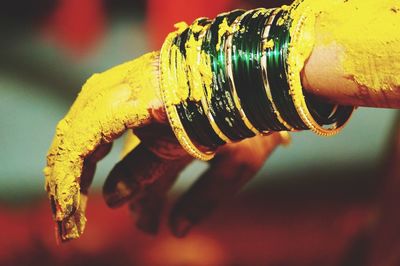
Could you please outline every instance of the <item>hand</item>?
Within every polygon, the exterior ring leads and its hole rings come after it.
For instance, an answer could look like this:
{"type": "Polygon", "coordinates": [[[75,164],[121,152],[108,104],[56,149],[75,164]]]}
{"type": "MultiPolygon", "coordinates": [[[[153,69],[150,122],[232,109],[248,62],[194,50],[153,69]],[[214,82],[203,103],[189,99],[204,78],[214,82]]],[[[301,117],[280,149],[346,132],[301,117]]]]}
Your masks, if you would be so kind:
{"type": "MultiPolygon", "coordinates": [[[[113,169],[104,186],[104,195],[108,205],[114,208],[130,201],[131,209],[138,212],[138,226],[149,232],[156,232],[165,195],[179,173],[191,160],[177,143],[167,122],[158,90],[158,53],[152,53],[90,78],[67,115],[57,126],[55,139],[49,150],[45,171],[46,185],[61,241],[76,238],[82,234],[86,220],[84,215],[89,187],[93,178],[96,165],[110,150],[112,141],[128,129],[132,129],[142,142],[113,169]]],[[[305,63],[301,76],[304,90],[337,104],[400,108],[399,77],[400,68],[398,63],[400,55],[398,41],[395,33],[399,18],[387,2],[382,3],[385,8],[379,9],[380,14],[376,16],[375,2],[371,1],[364,5],[360,0],[334,3],[318,15],[309,35],[314,40],[312,53],[305,63]],[[354,10],[358,10],[357,3],[364,13],[353,21],[354,10]],[[380,28],[372,31],[359,25],[372,25],[380,28]],[[376,23],[370,23],[370,17],[376,17],[376,23]],[[378,35],[385,28],[384,34],[378,35]]],[[[235,193],[260,168],[264,161],[278,145],[287,141],[287,135],[273,134],[269,136],[260,136],[234,144],[226,145],[219,150],[214,160],[210,161],[210,168],[173,208],[170,220],[170,225],[175,235],[183,236],[191,226],[201,220],[224,198],[235,193]]]]}
{"type": "Polygon", "coordinates": [[[107,71],[101,75],[95,74],[87,81],[78,97],[68,113],[57,125],[56,135],[47,155],[47,165],[44,171],[46,178],[46,189],[50,197],[54,218],[57,223],[57,229],[62,240],[76,238],[83,232],[86,220],[84,214],[86,206],[88,189],[92,181],[96,166],[96,162],[103,158],[111,148],[112,141],[121,135],[125,130],[150,124],[155,117],[153,113],[160,109],[162,105],[157,94],[158,82],[156,76],[158,66],[157,61],[158,53],[150,53],[136,60],[121,65],[107,71]]]}
{"type": "MultiPolygon", "coordinates": [[[[93,178],[97,162],[107,155],[111,148],[112,142],[127,130],[132,129],[142,142],[122,160],[111,172],[104,186],[104,194],[107,204],[111,207],[116,207],[129,202],[131,209],[138,213],[138,226],[144,230],[153,233],[157,231],[159,218],[166,195],[181,170],[189,164],[192,160],[180,146],[176,140],[168,124],[158,92],[158,53],[150,53],[140,58],[109,70],[101,74],[95,74],[87,81],[78,97],[68,113],[58,124],[55,138],[48,152],[47,165],[44,171],[46,178],[46,189],[49,195],[59,237],[63,241],[79,237],[84,230],[86,221],[85,214],[88,190],[93,178]]],[[[185,234],[190,226],[198,221],[228,195],[235,193],[257,172],[271,152],[280,144],[288,141],[288,135],[278,133],[268,136],[261,136],[221,148],[214,159],[210,163],[210,168],[187,194],[178,202],[171,215],[170,224],[174,234],[181,236],[185,234]]]]}
{"type": "MultiPolygon", "coordinates": [[[[161,214],[164,204],[167,200],[167,194],[180,172],[193,160],[180,147],[171,130],[166,124],[157,122],[134,131],[142,142],[120,162],[112,170],[104,185],[104,196],[108,205],[113,208],[118,207],[125,203],[129,203],[131,210],[137,214],[137,226],[144,231],[153,234],[157,233],[161,214]]],[[[180,237],[184,236],[193,225],[199,222],[209,214],[219,203],[235,194],[253,177],[276,147],[282,144],[288,144],[289,136],[285,133],[277,133],[267,136],[259,136],[237,143],[226,145],[220,148],[214,159],[210,161],[210,167],[184,195],[178,201],[172,209],[169,219],[169,225],[174,235],[180,237]]]]}

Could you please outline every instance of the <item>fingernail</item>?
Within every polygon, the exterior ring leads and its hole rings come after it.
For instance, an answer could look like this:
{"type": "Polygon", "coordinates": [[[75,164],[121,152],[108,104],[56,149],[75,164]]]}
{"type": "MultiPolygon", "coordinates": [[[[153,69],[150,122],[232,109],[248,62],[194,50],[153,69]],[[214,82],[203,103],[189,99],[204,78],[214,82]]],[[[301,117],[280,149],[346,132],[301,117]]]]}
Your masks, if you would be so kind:
{"type": "Polygon", "coordinates": [[[64,215],[64,219],[68,218],[74,215],[77,209],[75,204],[77,203],[74,203],[74,205],[68,205],[66,206],[66,210],[64,215]]]}
{"type": "Polygon", "coordinates": [[[111,208],[115,208],[119,207],[124,204],[123,203],[127,201],[128,200],[124,197],[123,197],[117,193],[115,193],[105,196],[105,200],[107,205],[111,208]]]}
{"type": "Polygon", "coordinates": [[[193,224],[191,221],[184,217],[178,217],[180,218],[175,218],[173,222],[172,223],[172,231],[175,236],[179,238],[185,237],[191,229],[193,225],[193,224]]]}
{"type": "Polygon", "coordinates": [[[62,242],[63,234],[62,221],[57,221],[56,224],[55,232],[56,240],[57,245],[58,245],[62,242]]]}
{"type": "Polygon", "coordinates": [[[53,216],[53,219],[55,219],[56,214],[57,210],[56,203],[53,195],[52,197],[51,195],[50,200],[50,205],[53,216]]]}
{"type": "Polygon", "coordinates": [[[130,209],[132,213],[136,213],[137,218],[136,223],[137,228],[142,231],[148,234],[152,235],[156,235],[159,230],[159,226],[161,218],[161,214],[163,207],[162,201],[151,199],[147,199],[143,198],[136,201],[131,202],[130,209]]]}
{"type": "Polygon", "coordinates": [[[291,138],[290,134],[286,131],[282,131],[278,133],[280,134],[282,140],[280,141],[282,141],[282,145],[286,147],[287,146],[291,143],[291,138]]]}
{"type": "Polygon", "coordinates": [[[50,199],[50,205],[53,216],[53,220],[57,221],[61,221],[63,218],[63,213],[60,208],[55,199],[54,196],[51,196],[50,199]]]}
{"type": "Polygon", "coordinates": [[[134,196],[138,190],[132,185],[128,186],[125,182],[121,181],[119,181],[115,186],[113,192],[109,193],[105,192],[104,194],[105,200],[107,204],[110,208],[116,208],[121,206],[122,205],[134,196]]]}

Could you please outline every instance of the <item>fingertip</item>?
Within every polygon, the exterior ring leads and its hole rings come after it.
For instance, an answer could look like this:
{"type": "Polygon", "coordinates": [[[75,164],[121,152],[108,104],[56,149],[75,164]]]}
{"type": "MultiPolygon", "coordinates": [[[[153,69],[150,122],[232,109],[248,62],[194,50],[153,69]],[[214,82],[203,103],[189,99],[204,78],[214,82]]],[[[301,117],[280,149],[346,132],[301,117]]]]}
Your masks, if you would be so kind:
{"type": "Polygon", "coordinates": [[[91,161],[93,163],[95,163],[101,160],[111,151],[113,143],[111,141],[110,143],[106,143],[98,146],[93,152],[87,159],[91,161]]]}
{"type": "Polygon", "coordinates": [[[183,238],[184,237],[189,233],[193,226],[194,225],[187,217],[181,216],[172,215],[170,219],[169,225],[171,230],[171,231],[175,237],[179,238],[183,238]]]}
{"type": "Polygon", "coordinates": [[[279,134],[281,138],[281,144],[285,147],[289,146],[291,144],[292,140],[291,135],[290,136],[289,132],[285,131],[281,131],[280,133],[279,131],[279,134]]]}
{"type": "Polygon", "coordinates": [[[144,193],[139,197],[132,200],[129,207],[131,212],[136,214],[137,218],[136,225],[138,229],[150,235],[156,235],[158,232],[165,201],[167,199],[163,196],[157,195],[151,192],[155,192],[151,188],[146,191],[150,194],[144,193]]]}
{"type": "Polygon", "coordinates": [[[63,221],[56,221],[55,228],[55,237],[57,245],[59,245],[63,242],[62,238],[63,240],[62,222],[63,221]]]}
{"type": "Polygon", "coordinates": [[[141,191],[143,180],[147,180],[152,174],[151,170],[152,164],[155,164],[159,162],[159,158],[147,150],[143,145],[140,144],[119,162],[115,166],[111,171],[105,181],[103,188],[103,197],[107,205],[111,208],[116,208],[122,205],[131,199],[141,191]]]}
{"type": "Polygon", "coordinates": [[[169,223],[169,227],[172,233],[175,237],[182,238],[186,236],[190,231],[195,224],[194,220],[190,218],[189,214],[184,212],[178,207],[179,203],[171,210],[168,223],[169,223]]]}
{"type": "Polygon", "coordinates": [[[138,193],[140,189],[138,183],[137,185],[132,183],[130,184],[125,183],[122,179],[118,180],[115,178],[109,178],[106,180],[116,180],[118,181],[113,184],[109,183],[109,182],[104,185],[103,190],[103,197],[107,205],[111,208],[117,208],[123,205],[131,199],[138,193]]]}
{"type": "Polygon", "coordinates": [[[123,197],[117,194],[112,194],[110,195],[104,195],[105,202],[108,207],[114,209],[121,207],[126,202],[131,198],[129,197],[123,197]]]}
{"type": "Polygon", "coordinates": [[[53,217],[53,219],[55,219],[57,212],[57,207],[56,202],[54,198],[54,196],[50,196],[50,204],[51,210],[53,217]]]}

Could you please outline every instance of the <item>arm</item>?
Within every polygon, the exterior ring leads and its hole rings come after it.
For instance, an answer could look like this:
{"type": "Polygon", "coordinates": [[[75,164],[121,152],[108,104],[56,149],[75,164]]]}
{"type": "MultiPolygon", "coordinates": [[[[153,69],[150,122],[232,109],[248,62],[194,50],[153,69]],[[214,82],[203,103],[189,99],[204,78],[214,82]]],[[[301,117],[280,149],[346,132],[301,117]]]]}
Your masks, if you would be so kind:
{"type": "MultiPolygon", "coordinates": [[[[66,240],[79,237],[83,232],[86,220],[84,215],[89,187],[95,170],[96,163],[110,151],[112,141],[129,128],[142,140],[138,147],[126,156],[111,172],[104,187],[106,202],[113,208],[129,201],[132,208],[139,213],[138,225],[145,230],[155,232],[165,196],[180,171],[192,160],[180,146],[169,126],[159,88],[165,85],[159,75],[160,55],[155,52],[116,67],[89,79],[69,112],[57,127],[56,136],[49,151],[45,170],[46,184],[60,238],[66,240]]],[[[371,17],[368,11],[378,13],[373,21],[386,29],[393,30],[400,20],[396,12],[391,11],[392,1],[381,2],[354,0],[345,2],[334,1],[326,6],[319,6],[317,1],[308,0],[301,4],[312,8],[313,19],[301,37],[312,41],[302,66],[301,78],[305,90],[329,102],[349,105],[399,108],[398,80],[399,72],[396,57],[400,57],[399,49],[395,40],[382,41],[380,32],[373,31],[375,35],[366,35],[363,31],[355,35],[359,25],[370,24],[371,17]],[[349,20],[356,6],[365,11],[355,20],[349,20]],[[364,43],[380,45],[381,49],[374,50],[364,43]],[[393,20],[379,20],[380,17],[387,17],[389,11],[393,20]],[[371,67],[383,63],[385,68],[371,67]],[[381,51],[393,51],[390,56],[381,51]],[[328,26],[337,25],[336,31],[328,26]],[[378,9],[373,7],[373,2],[378,5],[378,9]]],[[[253,176],[276,147],[287,141],[287,135],[278,133],[267,136],[258,136],[220,147],[210,168],[178,203],[171,214],[170,224],[174,233],[179,236],[184,235],[192,225],[198,222],[227,195],[233,195],[253,176]],[[249,159],[248,153],[255,154],[249,159]]],[[[189,62],[189,66],[193,69],[199,66],[189,62]]],[[[202,73],[202,68],[192,73],[202,73]]]]}
{"type": "Polygon", "coordinates": [[[315,41],[314,48],[302,71],[304,87],[311,92],[329,101],[350,105],[389,108],[399,108],[400,91],[399,87],[400,83],[400,66],[399,61],[400,57],[399,32],[398,26],[400,21],[398,11],[399,1],[348,1],[344,4],[334,0],[330,5],[318,5],[318,1],[306,1],[312,4],[316,3],[315,8],[321,11],[316,17],[315,26],[315,41]]]}

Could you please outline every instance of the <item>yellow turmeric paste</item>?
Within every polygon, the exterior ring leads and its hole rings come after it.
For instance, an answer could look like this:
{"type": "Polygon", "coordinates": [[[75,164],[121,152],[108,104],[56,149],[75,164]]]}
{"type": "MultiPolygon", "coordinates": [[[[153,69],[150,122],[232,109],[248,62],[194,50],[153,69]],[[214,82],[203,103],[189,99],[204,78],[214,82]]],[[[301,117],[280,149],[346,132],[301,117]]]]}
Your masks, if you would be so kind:
{"type": "Polygon", "coordinates": [[[325,1],[319,0],[317,4],[312,3],[311,6],[315,6],[320,9],[317,19],[317,27],[316,31],[321,31],[317,28],[323,28],[324,33],[331,33],[321,37],[316,41],[327,44],[334,42],[343,47],[344,53],[342,60],[345,73],[359,84],[373,90],[390,89],[394,88],[400,85],[400,63],[398,59],[400,55],[400,17],[398,13],[400,4],[400,1],[392,0],[383,0],[343,1],[339,4],[334,1],[325,1]]]}
{"type": "MultiPolygon", "coordinates": [[[[74,104],[64,119],[59,122],[56,131],[56,135],[48,153],[47,166],[44,170],[46,178],[46,189],[55,202],[55,220],[63,226],[61,238],[65,240],[79,237],[83,232],[86,221],[84,214],[86,206],[86,195],[80,194],[80,178],[83,167],[83,161],[101,144],[110,142],[129,128],[134,128],[149,123],[151,118],[149,111],[153,107],[161,107],[162,103],[158,94],[158,52],[153,52],[99,74],[94,75],[86,82],[74,104]]],[[[341,47],[344,51],[340,60],[345,75],[359,84],[373,90],[392,90],[400,86],[400,61],[395,59],[400,58],[400,26],[399,1],[391,0],[330,0],[304,0],[293,13],[294,25],[301,22],[301,27],[293,27],[291,34],[298,34],[290,48],[289,65],[292,71],[299,73],[315,47],[334,44],[341,47]]],[[[193,90],[189,93],[186,86],[180,86],[173,101],[177,103],[189,97],[193,100],[200,100],[202,93],[200,84],[205,84],[206,89],[210,91],[212,76],[209,57],[203,52],[199,58],[195,51],[199,44],[193,37],[186,48],[187,60],[191,75],[189,81],[193,90]]],[[[187,73],[182,68],[176,73],[178,80],[187,81],[187,73]]],[[[223,23],[218,34],[224,34],[232,30],[223,23]]],[[[202,26],[194,24],[191,29],[195,32],[205,30],[202,26]]],[[[177,60],[184,60],[179,50],[175,50],[177,60]]],[[[188,25],[180,23],[178,31],[182,32],[188,25]]],[[[266,42],[267,47],[274,46],[273,42],[266,42]]]]}
{"type": "MultiPolygon", "coordinates": [[[[400,1],[396,0],[335,0],[331,1],[317,0],[305,0],[292,15],[295,21],[299,21],[302,17],[306,21],[302,28],[301,37],[291,46],[292,52],[291,63],[293,71],[300,71],[303,67],[305,62],[315,47],[326,50],[333,49],[338,55],[337,62],[327,62],[335,65],[337,73],[349,82],[353,82],[358,88],[367,90],[369,94],[381,95],[399,93],[394,90],[400,87],[400,63],[398,59],[400,55],[400,16],[399,11],[400,1]]],[[[341,85],[348,87],[344,81],[341,85]]],[[[348,95],[353,98],[358,95],[348,95]]]]}
{"type": "Polygon", "coordinates": [[[158,93],[158,82],[156,78],[158,69],[158,52],[153,52],[134,60],[120,65],[100,74],[94,74],[86,83],[67,115],[57,125],[55,138],[49,150],[47,157],[47,166],[44,170],[46,181],[46,189],[51,197],[55,199],[56,207],[55,220],[62,224],[63,232],[62,239],[77,238],[83,232],[86,220],[84,214],[86,203],[86,195],[80,194],[80,178],[83,166],[83,161],[98,145],[110,142],[129,128],[137,127],[150,122],[149,108],[162,106],[158,93]]]}

